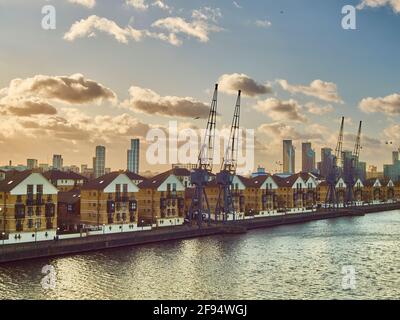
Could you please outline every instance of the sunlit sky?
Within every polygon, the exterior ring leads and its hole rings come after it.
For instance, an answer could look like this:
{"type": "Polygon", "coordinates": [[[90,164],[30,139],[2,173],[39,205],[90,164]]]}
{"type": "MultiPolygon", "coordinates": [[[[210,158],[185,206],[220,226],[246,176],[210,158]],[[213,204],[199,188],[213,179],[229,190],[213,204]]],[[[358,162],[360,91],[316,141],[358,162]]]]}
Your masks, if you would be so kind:
{"type": "MultiPolygon", "coordinates": [[[[214,83],[220,83],[218,128],[229,126],[235,101],[235,92],[239,87],[243,90],[241,127],[256,130],[256,165],[263,165],[270,171],[280,170],[276,162],[282,160],[282,139],[293,139],[297,150],[296,159],[297,169],[301,169],[301,141],[312,141],[319,161],[321,146],[334,148],[341,115],[346,116],[345,147],[352,149],[359,120],[364,121],[361,159],[379,167],[391,161],[391,151],[399,146],[400,84],[399,60],[400,0],[359,0],[333,1],[311,0],[216,1],[96,0],[0,0],[0,166],[9,162],[26,164],[26,158],[36,158],[41,163],[51,163],[52,154],[62,154],[66,165],[91,164],[96,144],[106,145],[106,166],[113,169],[126,168],[126,152],[131,138],[144,138],[150,128],[167,126],[169,120],[178,120],[178,127],[204,127],[214,83]],[[357,6],[357,30],[344,30],[341,25],[342,7],[347,4],[357,6]],[[56,10],[56,30],[42,29],[42,8],[52,4],[56,10]],[[390,139],[394,145],[385,144],[390,139]]],[[[158,171],[166,167],[148,165],[145,158],[146,144],[142,143],[141,170],[158,171]]]]}

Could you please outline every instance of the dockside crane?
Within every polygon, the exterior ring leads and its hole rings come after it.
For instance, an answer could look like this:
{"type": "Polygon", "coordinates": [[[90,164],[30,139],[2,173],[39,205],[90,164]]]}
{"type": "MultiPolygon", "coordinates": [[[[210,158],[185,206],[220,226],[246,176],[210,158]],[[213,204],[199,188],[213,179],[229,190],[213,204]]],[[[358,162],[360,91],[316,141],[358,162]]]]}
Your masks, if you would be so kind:
{"type": "Polygon", "coordinates": [[[358,131],[354,148],[351,160],[350,166],[347,171],[345,176],[346,182],[345,180],[346,186],[346,202],[351,204],[353,201],[353,189],[355,182],[355,178],[357,174],[357,169],[361,147],[361,139],[362,121],[360,121],[358,131]]]}
{"type": "Polygon", "coordinates": [[[192,170],[190,177],[191,184],[194,186],[191,202],[188,212],[188,218],[191,225],[194,218],[196,218],[199,228],[206,217],[209,224],[211,220],[210,214],[211,215],[209,203],[205,189],[205,188],[209,181],[213,166],[215,135],[217,111],[218,84],[215,84],[215,87],[212,100],[205,134],[203,142],[200,148],[196,168],[192,170]]]}
{"type": "Polygon", "coordinates": [[[330,205],[337,206],[336,184],[342,160],[341,161],[342,155],[343,140],[344,124],[344,117],[341,118],[341,123],[338,138],[337,144],[335,150],[335,155],[332,159],[331,166],[326,180],[328,185],[328,191],[326,196],[325,203],[329,203],[330,205]]]}
{"type": "Polygon", "coordinates": [[[221,213],[223,214],[223,221],[225,222],[229,215],[233,214],[233,220],[235,220],[236,211],[235,210],[232,191],[232,185],[233,179],[236,173],[237,165],[237,159],[239,135],[240,112],[241,96],[241,92],[239,89],[232,121],[228,143],[222,163],[220,172],[216,176],[216,180],[219,187],[218,197],[215,212],[215,221],[218,222],[218,219],[221,213]]]}

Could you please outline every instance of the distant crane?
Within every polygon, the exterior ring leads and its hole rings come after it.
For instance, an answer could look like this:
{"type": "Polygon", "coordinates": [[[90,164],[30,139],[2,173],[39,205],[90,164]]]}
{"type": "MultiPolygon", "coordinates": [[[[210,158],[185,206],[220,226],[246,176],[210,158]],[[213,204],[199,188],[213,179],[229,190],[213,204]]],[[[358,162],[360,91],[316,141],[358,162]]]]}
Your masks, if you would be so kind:
{"type": "Polygon", "coordinates": [[[234,206],[232,191],[232,185],[233,179],[236,173],[237,165],[238,142],[239,138],[240,109],[241,99],[241,92],[239,89],[234,112],[231,127],[227,148],[221,166],[221,170],[216,176],[216,180],[219,186],[218,198],[215,210],[215,218],[216,223],[222,211],[223,215],[223,221],[225,222],[231,213],[233,216],[234,221],[236,212],[234,206]]]}
{"type": "Polygon", "coordinates": [[[361,139],[362,121],[360,121],[358,131],[354,148],[352,156],[350,166],[347,168],[345,177],[346,189],[346,202],[351,204],[353,201],[353,189],[355,182],[355,176],[357,175],[358,171],[358,166],[359,158],[361,147],[361,139]]]}
{"type": "Polygon", "coordinates": [[[194,187],[193,190],[193,194],[188,212],[188,217],[191,224],[193,217],[197,219],[198,226],[200,227],[203,221],[205,215],[209,224],[211,220],[210,215],[210,207],[205,188],[210,179],[210,175],[212,171],[214,151],[215,135],[216,126],[217,108],[218,84],[215,84],[215,88],[211,104],[206,130],[203,142],[199,151],[198,161],[196,166],[191,173],[190,177],[191,183],[194,187]]]}
{"type": "Polygon", "coordinates": [[[341,118],[341,123],[339,132],[338,139],[335,151],[335,156],[331,158],[331,165],[329,169],[326,181],[328,185],[328,191],[326,196],[325,203],[329,203],[330,205],[337,206],[337,201],[338,203],[336,192],[336,185],[339,172],[338,167],[338,161],[340,165],[342,151],[343,141],[344,121],[344,117],[341,118]]]}
{"type": "Polygon", "coordinates": [[[337,143],[335,150],[336,163],[337,167],[342,167],[343,163],[342,154],[343,142],[344,124],[344,117],[342,117],[338,140],[337,143]]]}

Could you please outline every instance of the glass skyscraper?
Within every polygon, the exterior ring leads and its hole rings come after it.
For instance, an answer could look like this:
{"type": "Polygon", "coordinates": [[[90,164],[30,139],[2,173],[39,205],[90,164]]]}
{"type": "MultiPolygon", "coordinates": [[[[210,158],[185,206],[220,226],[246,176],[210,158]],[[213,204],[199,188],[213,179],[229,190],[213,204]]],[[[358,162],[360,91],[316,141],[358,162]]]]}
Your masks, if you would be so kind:
{"type": "Polygon", "coordinates": [[[131,149],[127,150],[127,170],[134,173],[139,174],[139,160],[140,140],[138,139],[131,139],[131,149]]]}
{"type": "Polygon", "coordinates": [[[291,174],[295,173],[295,150],[293,145],[292,144],[292,140],[283,140],[283,173],[291,174]]]}
{"type": "Polygon", "coordinates": [[[105,174],[105,154],[106,150],[104,146],[96,146],[96,155],[93,159],[94,172],[95,178],[97,178],[105,174]]]}

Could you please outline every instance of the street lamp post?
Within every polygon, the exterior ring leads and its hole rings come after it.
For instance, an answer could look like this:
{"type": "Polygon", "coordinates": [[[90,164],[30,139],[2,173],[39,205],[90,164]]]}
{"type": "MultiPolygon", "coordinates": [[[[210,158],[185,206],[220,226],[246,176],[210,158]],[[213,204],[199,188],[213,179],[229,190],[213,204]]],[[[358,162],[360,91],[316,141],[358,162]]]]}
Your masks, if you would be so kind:
{"type": "Polygon", "coordinates": [[[5,232],[2,232],[2,243],[4,247],[5,236],[5,232]]]}

